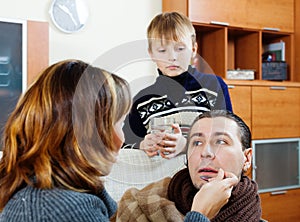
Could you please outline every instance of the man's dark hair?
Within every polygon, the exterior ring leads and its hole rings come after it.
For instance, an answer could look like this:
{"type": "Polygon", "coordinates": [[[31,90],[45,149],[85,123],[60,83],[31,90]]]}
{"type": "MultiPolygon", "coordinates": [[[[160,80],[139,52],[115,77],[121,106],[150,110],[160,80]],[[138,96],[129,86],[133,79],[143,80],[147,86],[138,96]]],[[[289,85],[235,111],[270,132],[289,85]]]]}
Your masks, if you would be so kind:
{"type": "MultiPolygon", "coordinates": [[[[211,110],[213,111],[208,111],[201,114],[197,117],[196,118],[190,128],[191,129],[196,122],[201,119],[205,118],[209,118],[224,117],[232,120],[236,122],[239,128],[241,142],[242,146],[242,150],[244,150],[250,147],[251,147],[251,132],[248,126],[247,125],[240,117],[233,113],[229,111],[225,110],[211,110]]],[[[186,145],[188,149],[190,133],[188,136],[186,145]]]]}

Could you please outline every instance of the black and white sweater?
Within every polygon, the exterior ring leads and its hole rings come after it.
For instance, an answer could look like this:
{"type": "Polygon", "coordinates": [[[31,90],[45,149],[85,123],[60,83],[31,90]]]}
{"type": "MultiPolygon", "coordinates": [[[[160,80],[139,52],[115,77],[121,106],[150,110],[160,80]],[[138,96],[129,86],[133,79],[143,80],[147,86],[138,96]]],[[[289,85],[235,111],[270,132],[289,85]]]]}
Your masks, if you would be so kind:
{"type": "Polygon", "coordinates": [[[125,135],[125,143],[126,147],[138,147],[140,142],[148,132],[148,125],[151,118],[159,116],[174,116],[176,120],[180,124],[183,134],[186,134],[195,117],[204,112],[215,109],[224,109],[232,111],[232,107],[227,85],[220,77],[212,74],[206,74],[198,72],[196,69],[190,67],[188,71],[178,76],[172,77],[164,76],[158,69],[159,75],[154,84],[140,91],[133,99],[133,105],[131,110],[125,121],[124,129],[125,135]]]}

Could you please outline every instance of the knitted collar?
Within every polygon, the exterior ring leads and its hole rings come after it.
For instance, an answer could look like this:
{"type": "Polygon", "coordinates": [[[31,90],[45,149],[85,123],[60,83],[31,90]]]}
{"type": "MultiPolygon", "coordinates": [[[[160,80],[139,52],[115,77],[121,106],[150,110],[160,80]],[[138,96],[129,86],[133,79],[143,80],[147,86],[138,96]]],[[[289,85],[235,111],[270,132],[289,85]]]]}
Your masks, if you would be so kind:
{"type": "Polygon", "coordinates": [[[187,78],[195,72],[195,68],[194,68],[191,66],[189,66],[187,71],[184,72],[177,76],[174,76],[172,77],[164,75],[158,68],[157,70],[160,78],[161,77],[168,78],[172,79],[177,82],[183,84],[185,82],[186,78],[187,78]]]}
{"type": "MultiPolygon", "coordinates": [[[[236,222],[249,221],[253,222],[255,221],[259,221],[261,217],[261,210],[260,199],[257,190],[257,184],[246,176],[242,176],[242,177],[238,185],[234,187],[233,191],[228,203],[222,208],[216,217],[210,221],[216,222],[227,221],[236,222]]],[[[188,168],[185,168],[177,173],[172,179],[169,185],[168,190],[168,198],[175,203],[178,210],[185,215],[191,208],[194,196],[198,191],[194,186],[189,175],[188,168]]]]}

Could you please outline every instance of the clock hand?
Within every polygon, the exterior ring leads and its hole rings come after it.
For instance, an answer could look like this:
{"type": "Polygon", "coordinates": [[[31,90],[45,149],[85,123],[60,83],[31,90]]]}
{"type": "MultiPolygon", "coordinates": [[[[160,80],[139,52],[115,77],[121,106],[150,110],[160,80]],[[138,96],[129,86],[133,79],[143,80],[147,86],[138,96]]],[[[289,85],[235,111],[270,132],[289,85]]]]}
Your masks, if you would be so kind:
{"type": "Polygon", "coordinates": [[[63,11],[68,14],[75,25],[77,25],[77,22],[74,18],[72,14],[68,8],[64,5],[58,4],[58,7],[63,11]]]}

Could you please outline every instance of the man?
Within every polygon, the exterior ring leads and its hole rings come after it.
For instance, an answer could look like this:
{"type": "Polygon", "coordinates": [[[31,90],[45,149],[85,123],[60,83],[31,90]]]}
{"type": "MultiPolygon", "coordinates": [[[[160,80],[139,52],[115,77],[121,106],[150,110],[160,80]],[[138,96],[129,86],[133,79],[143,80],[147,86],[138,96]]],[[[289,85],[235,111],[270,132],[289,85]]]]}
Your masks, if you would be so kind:
{"type": "Polygon", "coordinates": [[[119,202],[119,208],[116,218],[120,221],[236,221],[260,221],[261,213],[260,199],[257,190],[257,184],[243,174],[251,167],[252,151],[250,147],[251,139],[251,133],[247,125],[236,115],[228,111],[214,110],[202,114],[196,118],[191,127],[187,140],[187,168],[180,171],[171,178],[166,178],[150,185],[141,190],[133,188],[127,191],[119,202]]]}

